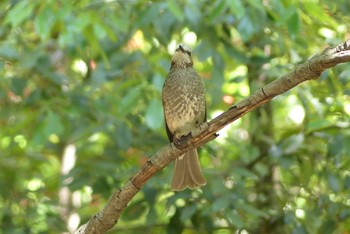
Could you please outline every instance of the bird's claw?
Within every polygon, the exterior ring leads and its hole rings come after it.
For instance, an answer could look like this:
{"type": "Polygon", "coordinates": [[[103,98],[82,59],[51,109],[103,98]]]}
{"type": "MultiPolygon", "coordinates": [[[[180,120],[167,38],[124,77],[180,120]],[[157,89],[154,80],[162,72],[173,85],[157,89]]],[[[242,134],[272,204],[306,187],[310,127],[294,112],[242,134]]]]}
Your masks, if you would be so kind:
{"type": "Polygon", "coordinates": [[[175,146],[177,147],[184,143],[190,136],[191,138],[191,133],[188,133],[190,134],[179,136],[181,137],[174,137],[173,141],[175,146]]]}

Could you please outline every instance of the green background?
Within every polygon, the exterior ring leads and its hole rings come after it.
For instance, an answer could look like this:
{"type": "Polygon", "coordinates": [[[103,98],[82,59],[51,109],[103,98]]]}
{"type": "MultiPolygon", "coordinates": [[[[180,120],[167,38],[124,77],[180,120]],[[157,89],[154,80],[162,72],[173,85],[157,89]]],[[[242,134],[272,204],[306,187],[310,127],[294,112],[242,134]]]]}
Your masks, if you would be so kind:
{"type": "MultiPolygon", "coordinates": [[[[184,41],[193,48],[194,66],[205,82],[207,88],[208,116],[210,120],[256,90],[295,68],[300,63],[329,46],[337,45],[350,37],[350,2],[346,0],[328,1],[306,0],[234,1],[230,0],[204,1],[189,0],[145,1],[140,0],[108,1],[67,0],[25,1],[13,1],[0,2],[0,233],[53,233],[72,232],[104,206],[112,193],[123,186],[139,169],[147,159],[168,143],[163,123],[161,91],[176,44],[184,41]]],[[[218,138],[199,149],[200,159],[208,184],[200,190],[189,190],[179,193],[170,192],[172,165],[157,173],[141,190],[123,213],[116,228],[122,233],[264,233],[346,233],[350,228],[350,64],[342,64],[324,72],[318,80],[304,83],[273,100],[220,131],[218,138]]]]}

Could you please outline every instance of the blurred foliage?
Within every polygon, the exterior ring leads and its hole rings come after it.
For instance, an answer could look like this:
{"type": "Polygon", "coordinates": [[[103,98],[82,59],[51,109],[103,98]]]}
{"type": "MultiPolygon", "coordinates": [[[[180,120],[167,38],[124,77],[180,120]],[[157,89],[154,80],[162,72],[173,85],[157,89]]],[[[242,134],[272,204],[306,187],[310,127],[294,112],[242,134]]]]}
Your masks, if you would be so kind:
{"type": "MultiPolygon", "coordinates": [[[[150,156],[167,143],[163,122],[161,102],[161,89],[170,65],[171,56],[177,43],[184,42],[192,46],[196,69],[205,80],[208,94],[208,116],[214,117],[255,90],[291,70],[294,66],[330,45],[335,45],[350,37],[350,2],[345,0],[327,1],[296,1],[274,0],[269,1],[193,0],[142,1],[138,0],[116,1],[63,0],[31,1],[8,0],[0,2],[0,192],[0,233],[54,233],[72,231],[103,207],[112,193],[126,182],[150,156]]],[[[236,231],[243,233],[347,233],[350,227],[350,64],[344,64],[324,72],[318,80],[305,83],[284,94],[220,131],[220,137],[200,149],[201,161],[208,184],[200,190],[172,193],[170,189],[172,165],[165,169],[150,180],[126,209],[115,229],[127,233],[232,233],[236,231]]]]}

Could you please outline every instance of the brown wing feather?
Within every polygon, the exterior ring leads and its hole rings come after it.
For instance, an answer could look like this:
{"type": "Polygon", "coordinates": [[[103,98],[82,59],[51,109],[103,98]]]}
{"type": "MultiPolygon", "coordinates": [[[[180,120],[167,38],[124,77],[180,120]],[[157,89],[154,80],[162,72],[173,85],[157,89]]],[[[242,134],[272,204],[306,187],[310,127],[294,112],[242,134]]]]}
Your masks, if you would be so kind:
{"type": "MultiPolygon", "coordinates": [[[[165,123],[167,135],[170,142],[173,142],[173,135],[169,128],[168,127],[166,120],[167,119],[165,119],[165,123]]],[[[165,118],[165,116],[163,117],[165,118]]]]}
{"type": "MultiPolygon", "coordinates": [[[[173,142],[173,134],[170,130],[167,124],[167,122],[165,114],[165,106],[163,94],[162,95],[162,99],[163,109],[164,119],[166,130],[167,135],[170,142],[170,143],[173,142]]],[[[164,87],[165,83],[163,86],[163,91],[164,89],[164,87]]]]}

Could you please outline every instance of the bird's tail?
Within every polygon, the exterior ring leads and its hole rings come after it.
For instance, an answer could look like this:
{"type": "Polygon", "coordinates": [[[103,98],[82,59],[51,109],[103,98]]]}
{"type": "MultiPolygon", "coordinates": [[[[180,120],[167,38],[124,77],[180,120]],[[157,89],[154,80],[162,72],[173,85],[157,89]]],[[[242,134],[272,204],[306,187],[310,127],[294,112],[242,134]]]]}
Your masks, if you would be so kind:
{"type": "Polygon", "coordinates": [[[171,186],[171,189],[175,191],[181,191],[188,187],[189,189],[197,188],[206,184],[206,181],[203,175],[199,161],[197,151],[196,149],[192,149],[176,159],[175,164],[174,173],[171,186]]]}

